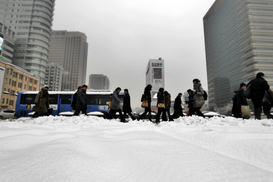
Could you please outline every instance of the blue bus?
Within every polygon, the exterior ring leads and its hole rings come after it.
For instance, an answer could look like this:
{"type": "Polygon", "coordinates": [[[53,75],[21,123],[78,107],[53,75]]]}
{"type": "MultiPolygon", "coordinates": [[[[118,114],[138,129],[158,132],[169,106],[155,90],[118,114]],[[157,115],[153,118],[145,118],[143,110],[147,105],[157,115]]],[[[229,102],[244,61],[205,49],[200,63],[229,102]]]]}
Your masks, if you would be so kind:
{"type": "MultiPolygon", "coordinates": [[[[53,116],[62,115],[62,113],[66,113],[68,112],[72,113],[72,109],[71,104],[73,100],[73,94],[76,92],[70,91],[49,91],[49,104],[50,108],[53,108],[53,112],[52,114],[53,116]]],[[[108,91],[87,91],[87,113],[94,112],[99,112],[103,113],[105,117],[107,116],[109,112],[108,105],[110,101],[110,95],[114,92],[108,91]]],[[[38,91],[24,91],[18,93],[16,104],[15,115],[18,117],[28,117],[33,113],[32,109],[35,104],[34,103],[35,98],[38,93],[38,91]]],[[[123,102],[124,94],[125,93],[121,92],[120,91],[119,98],[123,102]]]]}

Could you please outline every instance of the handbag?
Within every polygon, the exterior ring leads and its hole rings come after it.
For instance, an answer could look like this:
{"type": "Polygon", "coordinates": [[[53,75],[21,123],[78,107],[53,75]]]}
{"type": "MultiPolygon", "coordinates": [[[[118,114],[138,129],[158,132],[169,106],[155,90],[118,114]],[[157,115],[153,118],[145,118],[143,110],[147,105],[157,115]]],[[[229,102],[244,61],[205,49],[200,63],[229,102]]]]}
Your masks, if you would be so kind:
{"type": "Polygon", "coordinates": [[[158,108],[165,108],[165,104],[163,103],[158,103],[158,108]]]}
{"type": "Polygon", "coordinates": [[[248,105],[242,105],[241,108],[241,113],[243,118],[249,119],[251,117],[250,108],[248,105]]]}
{"type": "Polygon", "coordinates": [[[141,105],[141,107],[145,108],[149,107],[148,101],[144,100],[141,105]]]}

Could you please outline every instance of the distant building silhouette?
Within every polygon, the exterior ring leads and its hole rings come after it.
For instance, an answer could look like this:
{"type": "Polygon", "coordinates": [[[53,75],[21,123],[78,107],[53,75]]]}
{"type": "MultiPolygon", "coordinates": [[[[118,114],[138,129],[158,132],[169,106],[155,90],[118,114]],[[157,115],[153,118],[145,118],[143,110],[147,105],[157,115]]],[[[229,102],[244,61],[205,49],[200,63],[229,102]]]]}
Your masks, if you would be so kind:
{"type": "Polygon", "coordinates": [[[91,74],[89,77],[89,85],[91,89],[109,89],[110,85],[110,83],[109,79],[106,75],[100,74],[91,74]]]}
{"type": "Polygon", "coordinates": [[[53,30],[51,34],[51,39],[50,43],[49,52],[48,63],[55,63],[61,65],[64,69],[65,73],[63,74],[61,90],[75,90],[78,86],[86,83],[86,79],[87,59],[88,49],[87,38],[85,34],[80,32],[69,32],[65,30],[57,31],[53,30]]]}
{"type": "Polygon", "coordinates": [[[203,18],[205,38],[208,87],[209,101],[210,109],[212,110],[218,107],[223,107],[230,103],[234,90],[238,90],[240,83],[244,82],[247,83],[255,77],[256,73],[260,72],[264,72],[266,79],[271,86],[273,85],[273,36],[272,32],[273,28],[273,11],[269,8],[273,5],[272,1],[264,0],[249,1],[245,0],[238,1],[222,0],[216,0],[212,6],[203,18]]]}
{"type": "Polygon", "coordinates": [[[10,63],[12,63],[13,58],[14,54],[15,37],[15,33],[2,23],[0,21],[0,60],[10,63]]]}

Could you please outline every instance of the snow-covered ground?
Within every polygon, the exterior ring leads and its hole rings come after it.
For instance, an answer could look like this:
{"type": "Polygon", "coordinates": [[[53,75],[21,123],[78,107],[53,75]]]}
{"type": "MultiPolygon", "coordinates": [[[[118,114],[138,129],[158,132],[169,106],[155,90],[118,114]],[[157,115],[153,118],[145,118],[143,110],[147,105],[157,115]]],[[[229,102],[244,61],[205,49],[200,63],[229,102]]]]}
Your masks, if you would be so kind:
{"type": "Polygon", "coordinates": [[[236,119],[231,117],[223,118],[216,117],[212,118],[186,117],[177,119],[173,122],[163,122],[156,126],[152,123],[147,121],[129,121],[129,123],[121,123],[117,120],[106,120],[102,118],[90,116],[66,117],[55,117],[51,116],[33,119],[29,118],[22,118],[15,120],[0,120],[0,182],[112,182],[178,182],[191,181],[196,182],[203,181],[218,181],[273,182],[273,120],[264,119],[260,121],[236,119]]]}

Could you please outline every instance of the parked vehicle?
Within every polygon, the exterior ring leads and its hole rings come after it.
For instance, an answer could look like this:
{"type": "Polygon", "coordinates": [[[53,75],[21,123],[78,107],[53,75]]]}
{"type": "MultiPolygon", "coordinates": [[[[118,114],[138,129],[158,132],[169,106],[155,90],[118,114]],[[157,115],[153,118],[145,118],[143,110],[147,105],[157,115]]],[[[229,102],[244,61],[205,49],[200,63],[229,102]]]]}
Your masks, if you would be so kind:
{"type": "Polygon", "coordinates": [[[2,110],[0,113],[0,119],[7,119],[11,118],[12,119],[16,119],[17,117],[15,115],[15,110],[10,110],[12,109],[8,110],[2,110]]]}

